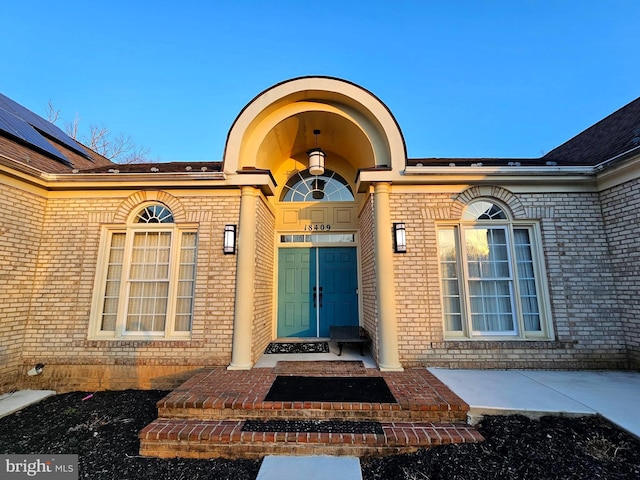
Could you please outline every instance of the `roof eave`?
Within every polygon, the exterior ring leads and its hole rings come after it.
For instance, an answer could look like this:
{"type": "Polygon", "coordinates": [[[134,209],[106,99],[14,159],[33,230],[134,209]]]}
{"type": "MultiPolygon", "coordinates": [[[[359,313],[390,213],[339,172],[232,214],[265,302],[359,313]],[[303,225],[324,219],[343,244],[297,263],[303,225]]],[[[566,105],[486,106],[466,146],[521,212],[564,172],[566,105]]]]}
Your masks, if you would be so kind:
{"type": "Polygon", "coordinates": [[[40,177],[47,181],[51,190],[76,189],[80,187],[95,189],[102,189],[111,188],[122,189],[143,187],[168,188],[174,187],[187,188],[237,188],[245,185],[254,186],[259,189],[267,196],[273,195],[277,186],[269,172],[254,172],[240,176],[236,175],[228,176],[223,172],[213,172],[191,171],[192,172],[118,173],[86,173],[56,174],[44,174],[40,177]]]}
{"type": "Polygon", "coordinates": [[[439,166],[432,167],[426,166],[407,166],[403,173],[408,176],[421,175],[452,175],[456,176],[477,175],[506,176],[542,176],[546,177],[551,176],[584,175],[587,176],[595,174],[594,167],[586,166],[445,166],[447,167],[439,166]]]}

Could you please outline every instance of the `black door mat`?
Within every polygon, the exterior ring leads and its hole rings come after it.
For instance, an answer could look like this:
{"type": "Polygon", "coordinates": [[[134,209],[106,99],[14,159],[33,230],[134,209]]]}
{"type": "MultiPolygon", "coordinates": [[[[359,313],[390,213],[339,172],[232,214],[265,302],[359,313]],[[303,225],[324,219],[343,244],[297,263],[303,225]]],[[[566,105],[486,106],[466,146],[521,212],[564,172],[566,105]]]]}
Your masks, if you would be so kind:
{"type": "Polygon", "coordinates": [[[382,377],[315,377],[293,376],[277,376],[264,401],[311,401],[332,402],[397,403],[385,381],[382,377]]]}
{"type": "Polygon", "coordinates": [[[267,354],[290,354],[313,353],[330,353],[328,342],[295,342],[283,343],[273,342],[269,344],[264,353],[267,354]]]}
{"type": "Polygon", "coordinates": [[[290,432],[294,433],[303,432],[335,433],[382,434],[384,433],[382,426],[379,422],[367,421],[342,421],[320,420],[313,421],[295,420],[270,420],[266,421],[254,420],[247,420],[244,424],[241,430],[251,432],[290,432]]]}

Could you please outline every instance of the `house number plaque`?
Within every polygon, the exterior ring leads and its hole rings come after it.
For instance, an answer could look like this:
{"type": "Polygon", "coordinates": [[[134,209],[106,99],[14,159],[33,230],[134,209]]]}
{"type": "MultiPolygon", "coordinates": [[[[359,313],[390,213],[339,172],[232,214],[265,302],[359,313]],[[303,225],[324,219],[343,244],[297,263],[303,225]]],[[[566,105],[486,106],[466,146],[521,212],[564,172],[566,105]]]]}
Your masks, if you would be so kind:
{"type": "Polygon", "coordinates": [[[331,229],[331,225],[329,224],[305,224],[304,227],[304,231],[310,231],[308,232],[315,231],[330,231],[331,229]]]}

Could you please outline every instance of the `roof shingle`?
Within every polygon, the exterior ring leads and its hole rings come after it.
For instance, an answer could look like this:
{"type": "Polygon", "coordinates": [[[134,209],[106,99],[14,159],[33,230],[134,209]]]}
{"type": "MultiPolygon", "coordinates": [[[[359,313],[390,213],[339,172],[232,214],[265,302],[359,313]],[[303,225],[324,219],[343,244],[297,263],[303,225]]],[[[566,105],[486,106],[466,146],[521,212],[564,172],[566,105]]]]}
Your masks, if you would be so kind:
{"type": "Polygon", "coordinates": [[[555,161],[560,165],[595,166],[640,146],[640,97],[631,102],[548,153],[542,159],[549,161],[555,161]]]}

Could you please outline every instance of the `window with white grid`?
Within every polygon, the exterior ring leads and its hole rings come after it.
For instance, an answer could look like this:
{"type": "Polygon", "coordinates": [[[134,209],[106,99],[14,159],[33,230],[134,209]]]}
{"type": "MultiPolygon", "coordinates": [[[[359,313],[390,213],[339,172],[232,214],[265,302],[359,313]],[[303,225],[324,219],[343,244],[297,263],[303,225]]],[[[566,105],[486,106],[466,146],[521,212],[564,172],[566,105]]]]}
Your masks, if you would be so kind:
{"type": "Polygon", "coordinates": [[[540,252],[538,228],[536,222],[512,221],[504,208],[495,202],[482,200],[470,204],[464,212],[461,222],[453,224],[439,224],[438,229],[438,243],[445,338],[484,338],[489,337],[523,339],[551,338],[544,273],[540,252]]]}
{"type": "Polygon", "coordinates": [[[101,249],[102,262],[98,267],[91,325],[91,336],[97,338],[131,339],[150,338],[186,338],[190,336],[193,313],[197,243],[197,233],[194,227],[175,225],[172,213],[165,205],[151,204],[142,208],[132,216],[132,220],[127,226],[108,226],[104,228],[101,249]]]}

